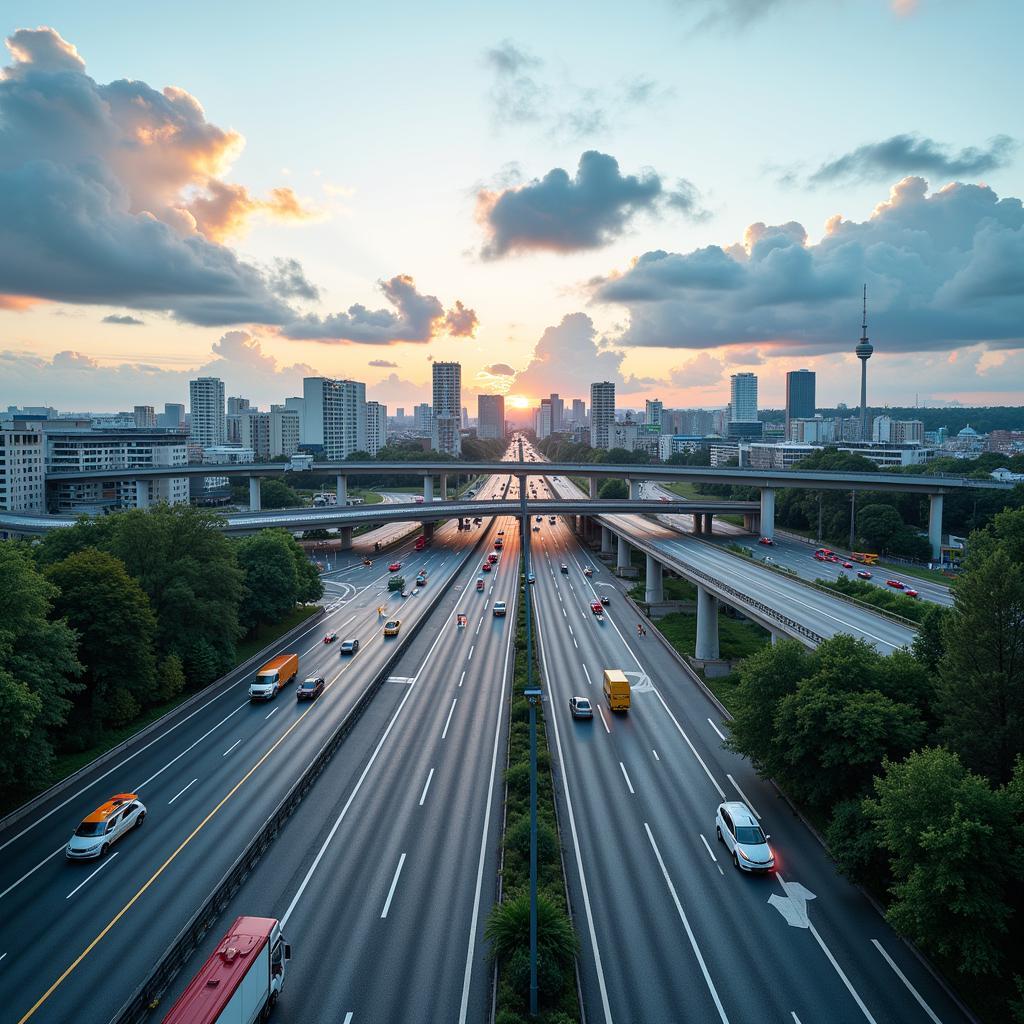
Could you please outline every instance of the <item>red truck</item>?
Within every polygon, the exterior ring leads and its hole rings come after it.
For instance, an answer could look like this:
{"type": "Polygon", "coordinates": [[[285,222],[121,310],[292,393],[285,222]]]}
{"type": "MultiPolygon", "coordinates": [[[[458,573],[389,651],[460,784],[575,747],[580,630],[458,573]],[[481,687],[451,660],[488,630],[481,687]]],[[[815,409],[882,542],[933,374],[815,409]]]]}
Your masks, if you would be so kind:
{"type": "Polygon", "coordinates": [[[290,946],[285,943],[278,919],[242,916],[236,919],[216,949],[164,1018],[163,1024],[246,1024],[253,1021],[264,1020],[277,999],[283,985],[286,966],[291,957],[290,946]]]}

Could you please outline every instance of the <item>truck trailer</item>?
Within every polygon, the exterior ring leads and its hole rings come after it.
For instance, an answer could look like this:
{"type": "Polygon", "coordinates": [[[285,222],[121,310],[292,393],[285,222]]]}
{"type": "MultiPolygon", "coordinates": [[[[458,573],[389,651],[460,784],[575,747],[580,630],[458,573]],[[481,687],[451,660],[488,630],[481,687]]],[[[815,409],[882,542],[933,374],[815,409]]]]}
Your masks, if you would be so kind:
{"type": "Polygon", "coordinates": [[[285,943],[279,920],[270,918],[239,916],[215,950],[164,1018],[163,1024],[251,1024],[266,1020],[282,989],[287,963],[291,957],[291,948],[285,943]]]}
{"type": "Polygon", "coordinates": [[[263,700],[270,701],[297,676],[299,657],[297,653],[286,653],[273,658],[259,669],[249,687],[249,698],[253,701],[263,700]]]}

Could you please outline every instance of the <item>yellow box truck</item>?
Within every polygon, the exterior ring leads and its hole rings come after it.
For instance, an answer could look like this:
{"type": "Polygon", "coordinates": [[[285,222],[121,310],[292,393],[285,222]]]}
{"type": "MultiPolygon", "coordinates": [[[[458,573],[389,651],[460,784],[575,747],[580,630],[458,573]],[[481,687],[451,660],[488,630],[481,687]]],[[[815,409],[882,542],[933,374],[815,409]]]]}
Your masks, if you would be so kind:
{"type": "Polygon", "coordinates": [[[287,653],[275,657],[259,669],[249,687],[249,696],[251,701],[267,701],[272,699],[294,679],[298,672],[299,656],[295,653],[287,653]]]}
{"type": "Polygon", "coordinates": [[[622,671],[617,669],[605,669],[603,675],[603,684],[604,694],[609,706],[612,711],[627,711],[630,707],[630,685],[628,679],[622,671]]]}

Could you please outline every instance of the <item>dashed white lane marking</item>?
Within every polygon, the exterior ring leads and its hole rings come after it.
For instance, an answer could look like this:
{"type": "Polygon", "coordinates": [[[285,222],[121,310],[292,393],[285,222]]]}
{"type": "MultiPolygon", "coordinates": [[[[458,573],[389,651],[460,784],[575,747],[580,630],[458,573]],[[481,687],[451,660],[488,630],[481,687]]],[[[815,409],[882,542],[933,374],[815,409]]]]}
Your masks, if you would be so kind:
{"type": "Polygon", "coordinates": [[[754,813],[758,820],[761,820],[761,816],[756,809],[753,804],[739,786],[731,775],[727,773],[726,777],[727,777],[733,786],[749,808],[754,813]]]}
{"type": "Polygon", "coordinates": [[[458,698],[453,698],[452,704],[442,733],[442,740],[446,739],[446,736],[458,698]]]}
{"type": "Polygon", "coordinates": [[[700,834],[700,838],[707,851],[713,862],[717,863],[717,859],[713,851],[708,842],[703,834],[700,834]]]}
{"type": "Polygon", "coordinates": [[[63,844],[50,854],[45,857],[13,883],[0,893],[0,899],[5,896],[46,863],[54,857],[65,850],[67,844],[63,844]]]}
{"type": "Polygon", "coordinates": [[[592,685],[592,681],[588,670],[585,664],[582,667],[588,683],[588,685],[592,685]]]}
{"type": "Polygon", "coordinates": [[[400,857],[381,915],[381,919],[386,919],[393,899],[400,875],[406,859],[406,854],[404,851],[400,857]]]}
{"type": "Polygon", "coordinates": [[[796,1011],[791,1011],[791,1015],[795,1024],[801,1024],[800,1020],[795,1012],[796,1011]]]}
{"type": "Polygon", "coordinates": [[[720,738],[724,741],[726,741],[726,738],[710,718],[707,719],[707,720],[713,729],[720,738]]]}
{"type": "Polygon", "coordinates": [[[431,768],[427,778],[419,800],[419,806],[423,806],[435,769],[431,768]]]}
{"type": "Polygon", "coordinates": [[[241,739],[239,739],[221,755],[224,757],[231,753],[241,742],[241,739]]]}
{"type": "Polygon", "coordinates": [[[467,662],[472,659],[472,656],[475,649],[475,645],[473,645],[470,649],[469,653],[467,657],[467,662]]]}
{"type": "Polygon", "coordinates": [[[458,685],[461,689],[466,674],[466,670],[463,670],[458,685]]]}
{"type": "Polygon", "coordinates": [[[610,729],[605,718],[602,708],[598,705],[598,712],[600,716],[605,729],[606,733],[610,734],[610,729]]]}
{"type": "Polygon", "coordinates": [[[885,950],[877,939],[871,939],[872,943],[904,984],[934,1024],[943,1024],[938,1017],[927,1004],[915,988],[885,950]]]}
{"type": "Polygon", "coordinates": [[[660,761],[660,758],[656,750],[652,748],[652,753],[657,761],[660,761]]]}
{"type": "Polygon", "coordinates": [[[265,720],[268,719],[274,715],[279,709],[279,707],[276,707],[270,711],[265,717],[265,720]]]}
{"type": "Polygon", "coordinates": [[[631,795],[635,795],[635,792],[623,762],[619,761],[620,767],[628,788],[631,795]]]}
{"type": "Polygon", "coordinates": [[[348,1011],[344,1017],[343,1024],[351,1024],[353,1017],[353,1011],[348,1011]]]}
{"type": "Polygon", "coordinates": [[[189,783],[174,796],[168,801],[168,805],[172,804],[182,795],[193,785],[198,781],[198,779],[194,779],[189,783]]]}
{"type": "Polygon", "coordinates": [[[110,854],[107,860],[99,866],[92,872],[77,886],[65,897],[66,900],[71,898],[98,873],[111,863],[119,853],[115,852],[110,854]]]}

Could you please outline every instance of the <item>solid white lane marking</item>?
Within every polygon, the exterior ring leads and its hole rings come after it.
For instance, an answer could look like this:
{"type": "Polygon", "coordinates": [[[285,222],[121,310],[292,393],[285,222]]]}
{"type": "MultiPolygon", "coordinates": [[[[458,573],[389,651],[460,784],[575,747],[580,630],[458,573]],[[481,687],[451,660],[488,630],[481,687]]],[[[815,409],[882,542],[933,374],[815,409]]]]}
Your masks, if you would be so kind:
{"type": "Polygon", "coordinates": [[[601,709],[600,704],[597,708],[600,717],[606,731],[606,733],[610,734],[610,729],[605,718],[602,708],[601,709]]]}
{"type": "Polygon", "coordinates": [[[419,800],[419,806],[423,806],[435,769],[431,768],[428,775],[419,800]]]}
{"type": "Polygon", "coordinates": [[[652,753],[657,761],[660,761],[660,758],[656,750],[652,748],[652,753]]]}
{"type": "Polygon", "coordinates": [[[939,1017],[935,1014],[898,966],[892,959],[877,939],[871,939],[872,943],[904,984],[934,1024],[942,1024],[939,1017]]]}
{"type": "Polygon", "coordinates": [[[711,773],[703,759],[697,751],[692,742],[666,703],[656,687],[652,687],[659,700],[673,722],[676,728],[687,744],[698,761],[701,765],[706,775],[715,787],[724,802],[726,799],[726,794],[711,773]]]}
{"type": "Polygon", "coordinates": [[[117,851],[108,856],[107,860],[95,869],[64,898],[67,900],[73,896],[97,874],[112,862],[114,858],[118,855],[117,851]]]}
{"type": "Polygon", "coordinates": [[[178,793],[168,801],[168,805],[172,804],[182,795],[193,785],[198,781],[198,779],[194,779],[189,783],[182,789],[178,793]]]}
{"type": "Polygon", "coordinates": [[[620,767],[628,788],[631,795],[635,795],[635,792],[623,762],[619,761],[620,767]]]}
{"type": "Polygon", "coordinates": [[[463,670],[461,674],[459,682],[457,687],[461,688],[466,674],[466,670],[463,670]]]}
{"type": "Polygon", "coordinates": [[[239,739],[226,750],[222,755],[224,757],[231,753],[243,740],[239,739]]]}
{"type": "Polygon", "coordinates": [[[791,1011],[791,1015],[795,1024],[801,1024],[800,1020],[795,1012],[796,1011],[791,1011]]]}
{"type": "Polygon", "coordinates": [[[46,863],[54,857],[65,850],[67,844],[63,844],[41,860],[7,888],[0,893],[0,899],[5,896],[46,863]]]}
{"type": "Polygon", "coordinates": [[[592,685],[592,681],[588,670],[585,664],[583,664],[582,667],[587,680],[588,685],[592,685]]]}
{"type": "Polygon", "coordinates": [[[707,720],[713,729],[720,738],[724,741],[726,741],[726,738],[710,718],[707,719],[707,720]]]}
{"type": "Polygon", "coordinates": [[[467,657],[467,663],[472,657],[473,653],[475,649],[475,645],[472,645],[470,649],[469,653],[467,657]]]}
{"type": "Polygon", "coordinates": [[[650,842],[680,918],[683,924],[692,949],[699,964],[706,984],[712,997],[720,1018],[723,1024],[728,1024],[728,1020],[718,994],[687,918],[652,833],[649,824],[645,821],[644,826],[650,842]]]}
{"type": "Polygon", "coordinates": [[[381,919],[386,919],[393,899],[400,875],[406,859],[406,854],[404,851],[400,857],[381,915],[381,919]]]}
{"type": "Polygon", "coordinates": [[[708,842],[703,834],[700,834],[700,838],[707,851],[713,862],[717,863],[717,859],[713,851],[708,842]]]}
{"type": "Polygon", "coordinates": [[[265,720],[271,717],[279,710],[279,706],[273,709],[265,716],[265,720]]]}
{"type": "Polygon", "coordinates": [[[452,704],[445,723],[441,738],[444,740],[446,736],[449,726],[458,698],[453,698],[452,704]]]}
{"type": "Polygon", "coordinates": [[[754,814],[757,819],[761,821],[761,816],[756,809],[753,804],[736,782],[732,775],[727,773],[726,776],[748,807],[754,814]]]}
{"type": "Polygon", "coordinates": [[[353,1011],[348,1011],[344,1017],[343,1024],[351,1024],[353,1017],[353,1011]]]}

